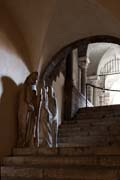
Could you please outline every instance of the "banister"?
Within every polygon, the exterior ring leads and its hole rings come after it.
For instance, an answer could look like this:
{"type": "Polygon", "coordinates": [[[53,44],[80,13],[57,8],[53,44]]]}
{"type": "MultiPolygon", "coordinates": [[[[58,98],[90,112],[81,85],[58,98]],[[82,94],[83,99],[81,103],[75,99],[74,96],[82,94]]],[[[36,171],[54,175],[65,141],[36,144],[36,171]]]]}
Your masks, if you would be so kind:
{"type": "Polygon", "coordinates": [[[112,89],[104,88],[97,86],[94,85],[89,83],[86,83],[86,108],[87,106],[87,101],[88,97],[87,92],[87,87],[90,86],[94,88],[99,89],[105,91],[111,91],[116,92],[120,92],[120,90],[116,90],[112,89]]]}

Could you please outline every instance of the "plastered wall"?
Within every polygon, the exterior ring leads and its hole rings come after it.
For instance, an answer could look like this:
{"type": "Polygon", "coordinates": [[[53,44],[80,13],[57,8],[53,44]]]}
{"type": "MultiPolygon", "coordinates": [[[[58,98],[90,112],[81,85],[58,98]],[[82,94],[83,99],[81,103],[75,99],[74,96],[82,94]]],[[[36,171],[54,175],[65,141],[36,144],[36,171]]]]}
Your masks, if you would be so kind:
{"type": "MultiPolygon", "coordinates": [[[[26,54],[21,52],[23,52],[21,47],[20,46],[21,41],[19,41],[19,37],[22,41],[22,36],[18,33],[17,35],[15,25],[9,18],[6,13],[5,14],[3,10],[1,11],[0,12],[0,158],[11,153],[12,148],[14,147],[16,143],[17,131],[17,122],[18,100],[18,96],[19,88],[20,84],[24,82],[25,79],[28,75],[30,71],[28,64],[29,64],[29,61],[27,61],[27,56],[24,55],[26,54]]],[[[23,49],[27,51],[24,46],[23,45],[23,49]]],[[[21,44],[24,45],[24,43],[21,44]]]]}

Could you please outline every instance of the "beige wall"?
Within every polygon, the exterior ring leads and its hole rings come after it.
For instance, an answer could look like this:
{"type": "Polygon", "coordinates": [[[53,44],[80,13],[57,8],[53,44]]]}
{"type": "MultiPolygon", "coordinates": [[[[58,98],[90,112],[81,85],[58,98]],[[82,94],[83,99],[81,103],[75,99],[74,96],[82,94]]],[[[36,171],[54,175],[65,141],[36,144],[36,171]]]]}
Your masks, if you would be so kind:
{"type": "Polygon", "coordinates": [[[99,35],[107,35],[120,36],[120,24],[119,19],[120,15],[118,7],[120,6],[118,0],[105,0],[107,1],[99,0],[91,0],[87,1],[83,0],[63,0],[59,1],[55,0],[40,0],[42,1],[36,0],[1,0],[2,3],[13,17],[16,24],[19,30],[22,34],[26,44],[29,55],[29,60],[31,64],[33,70],[44,68],[48,63],[53,55],[61,48],[69,43],[74,41],[88,36],[99,35]]]}
{"type": "Polygon", "coordinates": [[[24,82],[25,79],[31,71],[37,70],[39,66],[38,66],[42,48],[42,45],[49,21],[52,13],[51,8],[55,1],[43,1],[41,5],[39,3],[41,1],[34,1],[38,3],[32,4],[29,0],[29,5],[24,1],[17,1],[16,5],[16,1],[12,0],[12,1],[5,3],[1,1],[0,4],[0,157],[10,154],[11,149],[15,146],[17,134],[17,119],[18,103],[18,99],[19,85],[24,82]],[[22,20],[21,18],[20,14],[22,14],[22,20]],[[14,11],[14,15],[13,13],[12,9],[14,11]],[[27,5],[27,10],[26,8],[27,5]]]}
{"type": "Polygon", "coordinates": [[[45,63],[48,63],[51,59],[52,56],[58,51],[66,45],[76,40],[90,36],[99,35],[111,35],[115,36],[120,37],[120,22],[106,9],[95,1],[93,0],[86,1],[84,0],[60,0],[62,1],[57,1],[55,10],[51,21],[49,25],[44,44],[44,49],[43,53],[45,58],[43,67],[47,66],[46,65],[45,63]]]}
{"type": "Polygon", "coordinates": [[[101,5],[108,9],[111,13],[113,15],[118,19],[120,20],[120,8],[119,10],[120,5],[120,1],[118,0],[97,0],[100,4],[101,2],[101,5]]]}
{"type": "Polygon", "coordinates": [[[51,20],[52,14],[53,14],[56,3],[56,0],[1,0],[2,2],[2,6],[3,4],[12,16],[23,36],[28,49],[29,55],[29,61],[31,62],[32,66],[32,70],[34,70],[38,69],[39,62],[41,57],[42,57],[43,48],[43,44],[46,34],[48,26],[51,20]]]}
{"type": "Polygon", "coordinates": [[[31,66],[27,60],[26,50],[24,44],[24,42],[20,33],[18,32],[16,27],[14,23],[10,17],[6,12],[5,14],[3,9],[1,9],[0,14],[0,159],[3,155],[7,155],[10,154],[11,149],[13,148],[16,142],[17,130],[17,123],[18,97],[19,85],[24,82],[25,78],[28,76],[30,67],[31,66]],[[24,50],[26,52],[23,52],[23,48],[24,50]]]}

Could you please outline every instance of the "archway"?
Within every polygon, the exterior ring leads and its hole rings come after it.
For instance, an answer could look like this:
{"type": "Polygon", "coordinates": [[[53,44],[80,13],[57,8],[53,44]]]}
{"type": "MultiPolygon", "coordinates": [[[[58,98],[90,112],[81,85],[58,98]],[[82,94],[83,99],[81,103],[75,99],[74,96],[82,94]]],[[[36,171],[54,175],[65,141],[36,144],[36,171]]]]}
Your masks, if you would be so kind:
{"type": "MultiPolygon", "coordinates": [[[[89,37],[79,40],[70,44],[69,44],[63,48],[51,59],[50,63],[45,70],[42,75],[41,78],[42,80],[42,78],[49,82],[51,85],[53,81],[56,81],[56,78],[59,77],[60,71],[63,75],[63,76],[65,80],[66,68],[67,68],[66,64],[66,60],[69,55],[69,54],[73,52],[73,50],[77,49],[77,59],[79,59],[81,61],[80,59],[83,58],[83,59],[87,57],[88,55],[87,53],[88,47],[90,44],[99,43],[106,43],[120,44],[120,39],[116,37],[106,35],[100,35],[102,36],[97,36],[89,37]]],[[[76,103],[74,103],[74,99],[79,99],[79,89],[77,94],[77,92],[73,92],[76,93],[73,95],[75,95],[73,99],[70,107],[75,109],[75,111],[73,114],[79,109],[80,105],[80,101],[79,101],[76,103]],[[75,107],[72,106],[75,105],[75,107]]],[[[73,75],[70,81],[72,82],[73,80],[73,75]]],[[[68,94],[68,92],[67,90],[66,94],[70,97],[68,94]]],[[[82,106],[85,106],[85,103],[83,103],[82,106]]],[[[83,96],[83,101],[85,101],[83,96]]],[[[97,70],[96,68],[96,72],[97,74],[97,70]]],[[[70,62],[70,60],[67,61],[70,62]]],[[[64,85],[65,87],[65,84],[64,85]]],[[[72,109],[71,110],[72,112],[72,109]]]]}

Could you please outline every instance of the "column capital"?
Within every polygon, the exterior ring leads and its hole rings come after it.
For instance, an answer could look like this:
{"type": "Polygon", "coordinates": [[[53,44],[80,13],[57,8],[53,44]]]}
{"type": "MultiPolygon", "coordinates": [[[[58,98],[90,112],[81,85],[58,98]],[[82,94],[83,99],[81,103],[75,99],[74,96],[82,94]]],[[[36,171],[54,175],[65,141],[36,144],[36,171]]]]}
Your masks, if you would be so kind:
{"type": "Polygon", "coordinates": [[[99,80],[99,77],[96,75],[91,75],[93,76],[88,76],[87,79],[91,81],[98,80],[99,80]]]}
{"type": "Polygon", "coordinates": [[[80,67],[85,69],[86,68],[87,68],[90,61],[88,57],[86,56],[82,57],[79,57],[79,61],[78,59],[79,65],[80,67]]]}

